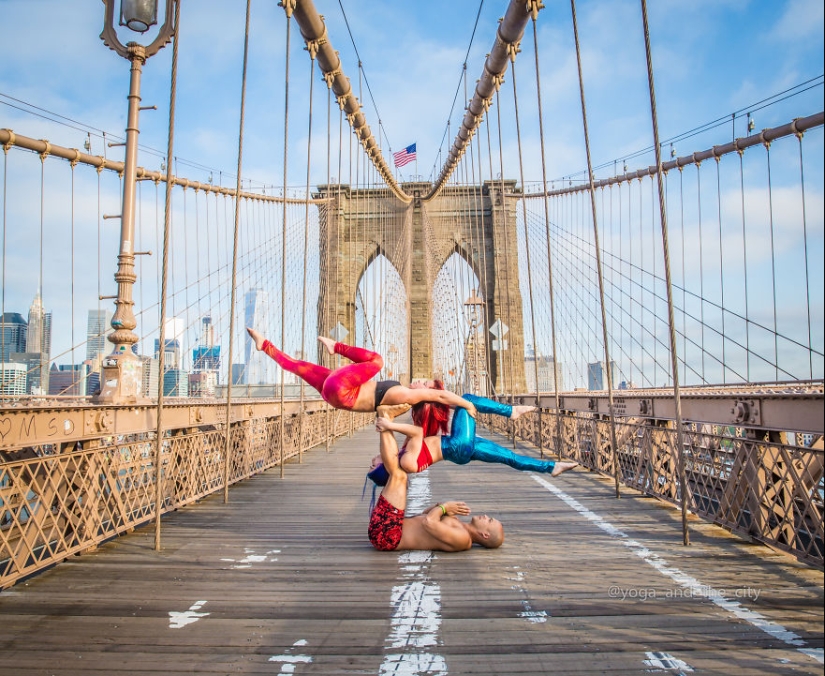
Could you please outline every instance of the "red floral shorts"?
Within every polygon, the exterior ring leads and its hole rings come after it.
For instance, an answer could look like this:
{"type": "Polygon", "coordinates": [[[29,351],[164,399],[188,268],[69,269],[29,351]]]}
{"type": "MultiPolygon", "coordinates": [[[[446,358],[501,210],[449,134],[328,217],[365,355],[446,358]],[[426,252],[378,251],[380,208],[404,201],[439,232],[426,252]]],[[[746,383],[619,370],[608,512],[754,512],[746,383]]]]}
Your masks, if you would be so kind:
{"type": "Polygon", "coordinates": [[[381,495],[372,513],[368,530],[370,541],[375,548],[381,551],[392,551],[397,548],[402,537],[402,531],[404,516],[404,511],[393,506],[381,495]]]}

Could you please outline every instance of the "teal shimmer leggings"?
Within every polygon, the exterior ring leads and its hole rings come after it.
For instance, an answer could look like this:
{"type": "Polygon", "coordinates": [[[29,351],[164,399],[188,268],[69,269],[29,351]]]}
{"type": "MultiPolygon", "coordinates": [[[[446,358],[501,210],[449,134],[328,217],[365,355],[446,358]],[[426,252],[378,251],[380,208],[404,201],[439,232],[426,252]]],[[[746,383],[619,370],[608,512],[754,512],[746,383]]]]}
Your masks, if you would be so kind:
{"type": "MultiPolygon", "coordinates": [[[[484,462],[505,464],[517,470],[551,473],[555,466],[554,462],[516,454],[486,439],[476,436],[476,422],[464,408],[455,408],[450,435],[441,437],[441,448],[444,459],[457,464],[465,464],[473,460],[484,462]]],[[[473,403],[479,413],[499,415],[510,418],[513,406],[471,394],[464,394],[463,398],[473,403]]]]}

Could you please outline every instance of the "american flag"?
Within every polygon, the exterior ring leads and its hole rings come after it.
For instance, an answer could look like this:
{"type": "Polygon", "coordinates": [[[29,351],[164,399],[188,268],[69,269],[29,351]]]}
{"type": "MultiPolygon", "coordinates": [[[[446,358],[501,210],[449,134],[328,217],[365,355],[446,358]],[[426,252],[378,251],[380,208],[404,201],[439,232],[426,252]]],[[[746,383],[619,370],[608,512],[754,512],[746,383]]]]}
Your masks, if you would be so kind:
{"type": "Polygon", "coordinates": [[[416,160],[416,143],[413,143],[402,150],[393,154],[395,167],[401,167],[416,160]]]}

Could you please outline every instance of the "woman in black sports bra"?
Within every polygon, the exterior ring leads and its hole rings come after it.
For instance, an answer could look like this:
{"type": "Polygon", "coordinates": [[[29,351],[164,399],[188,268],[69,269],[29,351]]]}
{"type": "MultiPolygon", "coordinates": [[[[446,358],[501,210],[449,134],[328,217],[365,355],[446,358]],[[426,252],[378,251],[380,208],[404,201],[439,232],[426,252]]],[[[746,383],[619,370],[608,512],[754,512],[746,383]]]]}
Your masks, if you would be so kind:
{"type": "Polygon", "coordinates": [[[422,402],[432,402],[465,409],[475,418],[475,407],[471,402],[447,390],[424,386],[407,387],[393,380],[377,382],[371,379],[383,368],[383,358],[377,353],[361,348],[350,346],[319,335],[318,340],[325,346],[330,355],[339,354],[354,362],[333,370],[319,365],[291,358],[252,328],[246,329],[254,341],[257,349],[263,351],[274,360],[285,370],[297,375],[319,392],[324,400],[336,408],[361,412],[375,411],[378,405],[416,404],[422,402]]]}

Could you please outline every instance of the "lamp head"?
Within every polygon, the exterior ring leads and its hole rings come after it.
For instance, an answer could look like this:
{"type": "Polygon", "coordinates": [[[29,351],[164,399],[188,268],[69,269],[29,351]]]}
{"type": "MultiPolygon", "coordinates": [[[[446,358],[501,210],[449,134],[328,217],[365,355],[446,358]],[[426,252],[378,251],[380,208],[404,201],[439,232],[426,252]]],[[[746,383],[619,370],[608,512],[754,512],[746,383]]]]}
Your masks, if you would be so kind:
{"type": "MultiPolygon", "coordinates": [[[[129,47],[137,48],[141,60],[144,60],[157,52],[169,42],[175,33],[173,11],[178,0],[165,0],[164,21],[156,38],[149,44],[145,46],[130,42],[125,46],[120,40],[114,27],[114,5],[117,0],[103,0],[105,8],[104,29],[100,36],[106,45],[125,58],[135,59],[136,50],[129,47]]],[[[151,26],[157,25],[158,0],[121,0],[119,25],[124,26],[135,32],[142,34],[146,33],[151,26]]]]}
{"type": "Polygon", "coordinates": [[[128,27],[131,30],[142,34],[149,30],[150,27],[157,24],[157,0],[121,0],[120,25],[128,27]]]}

